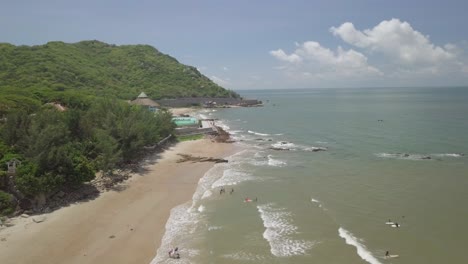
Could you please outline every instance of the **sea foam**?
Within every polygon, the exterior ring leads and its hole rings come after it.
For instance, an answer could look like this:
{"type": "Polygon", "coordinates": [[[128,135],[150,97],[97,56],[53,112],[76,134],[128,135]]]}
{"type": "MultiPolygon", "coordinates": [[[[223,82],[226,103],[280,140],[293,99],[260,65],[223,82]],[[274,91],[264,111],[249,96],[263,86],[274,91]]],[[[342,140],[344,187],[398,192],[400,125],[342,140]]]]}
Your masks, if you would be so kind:
{"type": "Polygon", "coordinates": [[[236,185],[240,183],[245,181],[254,180],[255,178],[250,174],[246,172],[240,171],[233,168],[228,168],[230,169],[226,169],[223,173],[223,176],[212,184],[211,188],[217,188],[225,186],[229,186],[236,185]]]}
{"type": "Polygon", "coordinates": [[[260,136],[268,136],[271,134],[262,133],[249,130],[248,129],[248,133],[249,133],[260,136]]]}
{"type": "Polygon", "coordinates": [[[178,206],[172,209],[168,220],[165,227],[166,231],[162,239],[161,244],[154,259],[151,262],[151,264],[168,263],[172,263],[173,259],[168,259],[167,254],[175,244],[180,248],[180,252],[184,257],[183,261],[177,261],[177,263],[191,263],[191,258],[199,254],[198,250],[191,248],[186,239],[186,236],[195,232],[201,220],[200,214],[189,209],[191,208],[189,201],[188,203],[178,206]]]}
{"type": "Polygon", "coordinates": [[[338,231],[340,237],[344,238],[346,243],[353,246],[357,248],[357,253],[361,258],[369,263],[374,264],[382,264],[382,263],[378,261],[366,247],[361,242],[360,244],[360,239],[356,238],[352,233],[340,227],[338,231]]]}
{"type": "Polygon", "coordinates": [[[270,250],[272,254],[278,257],[283,257],[306,254],[307,250],[312,248],[315,243],[310,241],[294,239],[293,236],[298,233],[298,228],[292,224],[292,214],[284,209],[276,207],[273,203],[256,206],[259,212],[265,228],[263,236],[270,246],[270,250]]]}
{"type": "Polygon", "coordinates": [[[269,258],[267,256],[258,254],[240,251],[238,252],[232,253],[223,255],[224,258],[236,260],[241,261],[246,261],[250,262],[263,261],[267,260],[269,258]]]}
{"type": "Polygon", "coordinates": [[[272,147],[276,149],[290,150],[297,151],[295,150],[304,151],[313,151],[311,152],[324,151],[328,149],[325,147],[316,146],[312,146],[298,145],[291,142],[283,141],[279,141],[271,145],[272,147]]]}
{"type": "Polygon", "coordinates": [[[437,157],[448,157],[459,158],[464,156],[464,154],[462,153],[438,153],[434,154],[430,154],[437,157]]]}
{"type": "Polygon", "coordinates": [[[431,156],[429,155],[418,154],[398,153],[377,153],[376,156],[382,158],[398,159],[407,160],[431,160],[431,156]]]}
{"type": "Polygon", "coordinates": [[[278,167],[282,167],[286,165],[286,162],[279,160],[271,158],[274,156],[270,155],[266,156],[268,157],[268,165],[271,166],[278,167]]]}

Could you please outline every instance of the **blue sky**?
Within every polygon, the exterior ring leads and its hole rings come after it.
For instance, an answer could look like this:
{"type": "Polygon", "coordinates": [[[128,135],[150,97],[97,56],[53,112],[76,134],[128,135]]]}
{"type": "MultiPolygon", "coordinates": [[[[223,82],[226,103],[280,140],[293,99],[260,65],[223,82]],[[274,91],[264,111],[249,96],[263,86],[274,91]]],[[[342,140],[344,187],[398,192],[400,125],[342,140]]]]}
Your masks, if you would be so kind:
{"type": "Polygon", "coordinates": [[[55,40],[67,42],[95,39],[114,44],[149,44],[187,64],[195,66],[204,74],[223,86],[232,89],[304,88],[352,87],[437,86],[468,86],[468,15],[468,1],[405,1],[389,0],[269,1],[240,0],[232,1],[186,1],[112,0],[51,1],[16,0],[1,4],[0,15],[0,42],[7,42],[19,45],[39,45],[55,40]]]}

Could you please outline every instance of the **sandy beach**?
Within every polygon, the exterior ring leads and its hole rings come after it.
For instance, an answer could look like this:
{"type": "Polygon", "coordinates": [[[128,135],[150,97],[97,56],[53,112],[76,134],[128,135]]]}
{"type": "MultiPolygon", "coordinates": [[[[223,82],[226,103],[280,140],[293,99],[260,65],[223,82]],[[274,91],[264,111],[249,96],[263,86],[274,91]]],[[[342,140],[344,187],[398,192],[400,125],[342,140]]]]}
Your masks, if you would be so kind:
{"type": "Polygon", "coordinates": [[[199,180],[214,164],[205,162],[201,163],[184,162],[176,163],[180,153],[219,158],[233,154],[235,150],[232,144],[214,143],[207,139],[179,143],[167,150],[148,158],[142,165],[142,172],[134,175],[116,190],[103,193],[97,198],[91,201],[78,203],[44,215],[47,219],[41,223],[34,223],[32,217],[15,219],[15,226],[0,230],[0,263],[7,264],[34,263],[38,264],[65,263],[149,263],[155,255],[165,231],[165,225],[172,208],[191,199],[199,180]]]}

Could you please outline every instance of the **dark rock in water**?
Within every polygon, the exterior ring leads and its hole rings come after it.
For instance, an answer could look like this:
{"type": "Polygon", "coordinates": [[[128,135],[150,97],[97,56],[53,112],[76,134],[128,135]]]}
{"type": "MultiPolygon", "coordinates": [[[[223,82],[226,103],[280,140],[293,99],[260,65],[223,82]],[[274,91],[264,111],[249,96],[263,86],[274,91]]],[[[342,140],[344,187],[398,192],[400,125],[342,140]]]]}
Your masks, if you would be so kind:
{"type": "Polygon", "coordinates": [[[431,157],[429,156],[424,156],[420,159],[427,160],[431,159],[431,157]]]}
{"type": "Polygon", "coordinates": [[[268,139],[267,141],[274,141],[272,139],[268,139]]]}
{"type": "Polygon", "coordinates": [[[287,144],[289,143],[285,141],[281,141],[280,144],[287,144]]]}
{"type": "Polygon", "coordinates": [[[291,149],[287,148],[283,148],[271,147],[269,149],[275,150],[278,151],[288,151],[291,149]]]}
{"type": "Polygon", "coordinates": [[[406,153],[402,155],[404,156],[402,157],[409,157],[410,155],[406,153]]]}
{"type": "Polygon", "coordinates": [[[328,149],[326,148],[320,147],[316,147],[312,149],[312,152],[326,151],[328,149]]]}
{"type": "Polygon", "coordinates": [[[261,138],[258,138],[254,140],[258,141],[263,141],[263,139],[261,138]]]}

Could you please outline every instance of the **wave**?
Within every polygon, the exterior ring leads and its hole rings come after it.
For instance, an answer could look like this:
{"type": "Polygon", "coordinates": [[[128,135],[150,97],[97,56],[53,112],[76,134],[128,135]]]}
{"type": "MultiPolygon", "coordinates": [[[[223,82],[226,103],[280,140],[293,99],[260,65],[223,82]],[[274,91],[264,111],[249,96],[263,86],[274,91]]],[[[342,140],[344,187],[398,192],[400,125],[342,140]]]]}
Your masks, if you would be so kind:
{"type": "Polygon", "coordinates": [[[220,226],[209,226],[208,228],[208,232],[209,231],[221,230],[223,228],[220,226]]]}
{"type": "Polygon", "coordinates": [[[200,205],[198,208],[198,212],[200,212],[200,213],[205,211],[205,207],[206,208],[204,205],[200,205]]]}
{"type": "Polygon", "coordinates": [[[274,159],[273,160],[272,155],[268,155],[267,158],[268,156],[268,165],[271,166],[278,167],[282,167],[286,165],[286,162],[280,160],[274,159]]]}
{"type": "Polygon", "coordinates": [[[315,141],[315,143],[320,144],[328,144],[328,142],[322,141],[315,141]]]}
{"type": "Polygon", "coordinates": [[[289,150],[293,150],[293,151],[297,150],[304,151],[310,151],[315,152],[320,151],[324,151],[329,150],[325,147],[315,146],[311,146],[297,145],[291,142],[283,141],[279,141],[271,145],[272,147],[276,149],[289,150]]]}
{"type": "Polygon", "coordinates": [[[249,130],[248,129],[248,133],[260,136],[268,136],[271,134],[262,133],[249,130]]]}
{"type": "Polygon", "coordinates": [[[400,159],[407,160],[430,160],[433,158],[429,155],[418,154],[398,153],[377,153],[376,156],[382,158],[400,159]]]}
{"type": "Polygon", "coordinates": [[[216,181],[212,184],[211,188],[217,188],[225,186],[229,186],[236,185],[242,182],[246,181],[255,180],[255,178],[250,174],[246,172],[240,171],[233,168],[229,168],[229,169],[224,170],[222,177],[216,181]]]}
{"type": "Polygon", "coordinates": [[[314,203],[318,204],[318,207],[321,208],[323,207],[321,202],[320,201],[313,198],[310,200],[314,203]]]}
{"type": "Polygon", "coordinates": [[[431,154],[432,156],[441,157],[451,157],[456,158],[463,157],[466,155],[463,153],[437,153],[435,154],[431,154]]]}
{"type": "Polygon", "coordinates": [[[258,205],[257,208],[264,225],[265,229],[263,236],[270,246],[270,250],[272,254],[278,257],[283,257],[299,255],[303,255],[314,246],[315,242],[300,240],[292,238],[293,235],[298,234],[298,228],[291,223],[291,213],[282,208],[277,208],[274,204],[270,203],[271,204],[258,205]]]}
{"type": "Polygon", "coordinates": [[[229,259],[240,261],[249,261],[247,262],[263,261],[269,259],[269,257],[268,256],[252,253],[241,251],[239,252],[237,252],[223,255],[222,257],[229,259]]]}
{"type": "Polygon", "coordinates": [[[199,250],[191,248],[186,238],[187,234],[193,234],[196,230],[199,223],[202,220],[200,214],[191,210],[190,202],[176,207],[171,210],[170,216],[165,226],[166,230],[161,242],[161,245],[157,251],[157,254],[151,262],[151,264],[165,263],[168,261],[167,254],[176,244],[179,248],[181,253],[184,257],[183,261],[179,261],[176,263],[191,263],[191,258],[200,254],[199,250]]]}
{"type": "Polygon", "coordinates": [[[434,157],[443,158],[443,157],[454,158],[460,158],[465,156],[465,154],[463,153],[444,153],[424,154],[419,154],[399,153],[378,153],[374,155],[378,156],[376,157],[387,158],[399,159],[414,160],[430,160],[434,157]]]}
{"type": "Polygon", "coordinates": [[[270,145],[272,146],[272,147],[280,149],[294,150],[298,148],[298,146],[293,143],[285,141],[280,141],[270,145]]]}
{"type": "Polygon", "coordinates": [[[346,243],[353,246],[357,248],[357,253],[361,258],[369,263],[374,264],[383,264],[377,260],[372,254],[363,244],[359,242],[361,240],[357,238],[352,234],[352,233],[340,227],[338,231],[340,237],[344,238],[346,243]]]}

